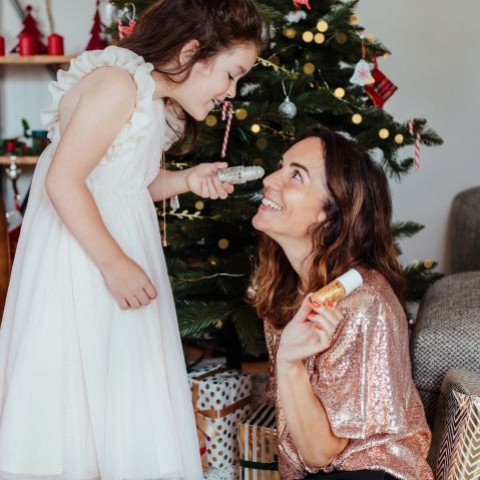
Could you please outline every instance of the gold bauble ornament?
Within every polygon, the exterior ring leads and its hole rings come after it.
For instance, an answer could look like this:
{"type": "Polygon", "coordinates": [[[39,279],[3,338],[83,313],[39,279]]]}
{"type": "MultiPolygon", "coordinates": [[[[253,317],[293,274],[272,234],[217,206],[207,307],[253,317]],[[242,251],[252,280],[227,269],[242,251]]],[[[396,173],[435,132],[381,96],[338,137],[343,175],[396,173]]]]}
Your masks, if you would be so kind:
{"type": "Polygon", "coordinates": [[[228,249],[229,245],[229,241],[227,239],[223,238],[218,241],[218,247],[223,250],[224,250],[228,249]]]}
{"type": "Polygon", "coordinates": [[[236,110],[235,114],[237,119],[240,120],[244,120],[248,117],[248,113],[246,109],[240,108],[236,110]]]}
{"type": "Polygon", "coordinates": [[[208,115],[206,119],[205,120],[206,125],[210,127],[213,127],[217,125],[218,121],[218,119],[213,115],[208,115]]]}
{"type": "Polygon", "coordinates": [[[338,32],[335,36],[335,40],[336,40],[338,44],[342,45],[346,43],[348,41],[348,37],[346,33],[342,32],[338,32]]]}
{"type": "Polygon", "coordinates": [[[339,87],[334,90],[334,95],[338,98],[342,98],[344,97],[346,92],[345,91],[343,88],[339,87]]]}
{"type": "Polygon", "coordinates": [[[387,128],[383,128],[379,130],[379,136],[380,138],[385,140],[386,139],[389,137],[390,133],[387,128]]]}
{"type": "Polygon", "coordinates": [[[205,207],[205,206],[204,202],[199,200],[199,201],[196,202],[195,205],[196,210],[200,211],[204,209],[205,207]]]}
{"type": "Polygon", "coordinates": [[[316,67],[313,63],[309,62],[304,65],[303,70],[305,74],[310,75],[314,73],[316,69],[316,67]]]}
{"type": "Polygon", "coordinates": [[[251,131],[256,134],[260,132],[261,130],[261,128],[259,124],[253,124],[251,127],[251,131]]]}
{"type": "Polygon", "coordinates": [[[354,113],[356,114],[352,115],[352,122],[357,125],[361,123],[362,123],[363,119],[362,115],[358,113],[354,113]]]}
{"type": "Polygon", "coordinates": [[[216,320],[214,323],[215,328],[217,329],[221,329],[223,326],[223,322],[220,320],[216,320]]]}
{"type": "Polygon", "coordinates": [[[323,44],[324,43],[326,38],[324,34],[322,33],[317,33],[314,38],[315,43],[319,44],[323,44]]]}
{"type": "Polygon", "coordinates": [[[302,36],[303,41],[307,43],[308,43],[312,42],[314,38],[314,34],[310,31],[305,31],[302,36]]]}
{"type": "Polygon", "coordinates": [[[403,135],[399,133],[400,134],[395,135],[394,140],[397,144],[402,144],[404,141],[404,137],[403,135]]]}
{"type": "Polygon", "coordinates": [[[324,20],[320,20],[317,24],[316,28],[317,28],[318,31],[324,33],[328,30],[329,26],[328,22],[327,22],[324,20]]]}

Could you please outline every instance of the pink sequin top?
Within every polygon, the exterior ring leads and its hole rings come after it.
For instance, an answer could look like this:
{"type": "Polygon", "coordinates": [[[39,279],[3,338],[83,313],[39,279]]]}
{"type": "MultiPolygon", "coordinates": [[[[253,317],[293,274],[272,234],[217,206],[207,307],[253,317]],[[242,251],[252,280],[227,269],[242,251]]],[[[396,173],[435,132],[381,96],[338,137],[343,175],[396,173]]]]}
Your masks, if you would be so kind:
{"type": "Polygon", "coordinates": [[[433,480],[433,474],[425,459],[429,449],[431,437],[420,398],[412,379],[408,345],[408,329],[404,311],[384,277],[372,270],[360,269],[364,280],[364,285],[337,303],[346,318],[335,334],[332,345],[328,350],[305,361],[313,390],[325,409],[335,436],[351,439],[346,447],[329,466],[322,468],[306,465],[291,438],[287,429],[283,412],[276,393],[276,376],[274,363],[281,332],[268,322],[264,322],[267,343],[270,359],[270,376],[268,396],[276,405],[279,458],[279,467],[281,478],[287,480],[300,479],[311,473],[336,470],[378,470],[386,472],[401,480],[433,480]]]}

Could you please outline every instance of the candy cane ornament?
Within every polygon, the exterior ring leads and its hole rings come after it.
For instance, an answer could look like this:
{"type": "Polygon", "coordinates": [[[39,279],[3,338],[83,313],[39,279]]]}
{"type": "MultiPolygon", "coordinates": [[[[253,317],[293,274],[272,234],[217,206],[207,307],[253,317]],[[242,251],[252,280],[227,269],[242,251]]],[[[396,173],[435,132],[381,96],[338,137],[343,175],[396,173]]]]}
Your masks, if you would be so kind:
{"type": "Polygon", "coordinates": [[[408,125],[408,129],[409,133],[413,136],[416,136],[415,140],[414,151],[414,167],[417,169],[421,168],[420,167],[420,150],[421,134],[419,129],[417,130],[415,135],[415,129],[414,126],[415,118],[413,118],[409,120],[408,125]]]}
{"type": "Polygon", "coordinates": [[[233,117],[233,105],[231,101],[224,101],[222,108],[222,121],[227,121],[227,122],[221,154],[221,158],[225,158],[231,129],[231,125],[233,117]],[[227,119],[228,116],[228,121],[227,119]]]}

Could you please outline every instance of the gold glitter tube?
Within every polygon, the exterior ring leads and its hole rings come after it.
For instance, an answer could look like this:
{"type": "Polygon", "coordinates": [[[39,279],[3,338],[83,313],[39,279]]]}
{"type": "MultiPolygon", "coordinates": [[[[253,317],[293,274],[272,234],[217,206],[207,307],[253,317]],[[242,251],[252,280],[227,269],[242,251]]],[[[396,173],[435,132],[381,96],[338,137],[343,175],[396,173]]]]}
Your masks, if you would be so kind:
{"type": "Polygon", "coordinates": [[[351,269],[330,283],[310,295],[310,302],[314,301],[318,303],[323,304],[328,301],[335,302],[347,295],[363,284],[363,278],[357,270],[351,269]]]}

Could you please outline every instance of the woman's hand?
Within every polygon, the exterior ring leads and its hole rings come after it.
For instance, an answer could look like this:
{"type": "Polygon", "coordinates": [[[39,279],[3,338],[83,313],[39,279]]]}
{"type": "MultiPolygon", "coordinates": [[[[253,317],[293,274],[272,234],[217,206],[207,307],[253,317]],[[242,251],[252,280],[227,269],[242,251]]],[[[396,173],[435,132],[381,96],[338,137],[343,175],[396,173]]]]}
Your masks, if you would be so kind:
{"type": "Polygon", "coordinates": [[[327,350],[330,346],[335,332],[339,324],[344,318],[342,313],[330,302],[326,302],[325,306],[317,303],[310,303],[308,295],[303,301],[298,311],[292,319],[283,330],[277,355],[277,364],[287,367],[293,366],[307,358],[327,350]]]}
{"type": "Polygon", "coordinates": [[[189,190],[197,195],[204,198],[217,199],[226,199],[229,194],[233,193],[234,189],[233,185],[229,183],[222,183],[217,177],[217,173],[219,169],[228,167],[227,162],[217,162],[215,163],[203,163],[191,168],[186,180],[187,184],[189,190]]]}
{"type": "Polygon", "coordinates": [[[135,262],[126,255],[101,270],[107,287],[115,298],[121,309],[136,309],[149,304],[151,300],[155,299],[157,295],[157,291],[149,278],[141,267],[135,262]]]}

